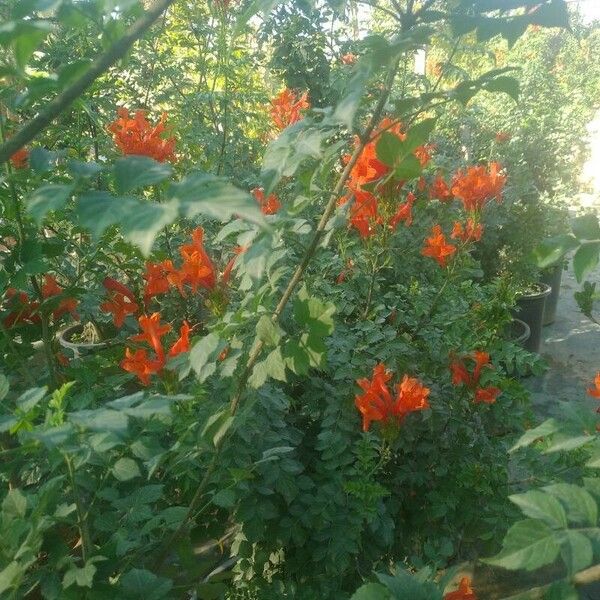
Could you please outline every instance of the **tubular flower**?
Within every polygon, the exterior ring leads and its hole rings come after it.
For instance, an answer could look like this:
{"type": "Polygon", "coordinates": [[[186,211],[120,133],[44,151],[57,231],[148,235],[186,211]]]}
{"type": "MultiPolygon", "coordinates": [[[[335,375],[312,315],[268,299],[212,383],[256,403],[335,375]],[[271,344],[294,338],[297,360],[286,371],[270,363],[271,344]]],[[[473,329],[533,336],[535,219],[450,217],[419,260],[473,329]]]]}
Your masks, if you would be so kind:
{"type": "Polygon", "coordinates": [[[394,375],[380,363],[374,367],[371,381],[365,378],[357,380],[357,383],[365,393],[355,396],[355,404],[363,419],[362,431],[368,431],[372,421],[382,421],[384,425],[400,425],[406,416],[411,412],[422,410],[429,407],[428,401],[429,389],[423,386],[418,379],[404,375],[401,383],[396,386],[396,398],[392,396],[387,384],[394,375]]]}
{"type": "Polygon", "coordinates": [[[426,243],[421,252],[422,255],[430,257],[437,261],[442,268],[446,267],[448,259],[456,252],[456,248],[453,244],[448,244],[440,225],[434,225],[431,231],[431,236],[426,239],[426,243]]]}
{"type": "Polygon", "coordinates": [[[28,165],[29,155],[29,151],[25,148],[21,148],[11,155],[10,161],[15,169],[19,169],[26,168],[28,165]]]}
{"type": "Polygon", "coordinates": [[[448,185],[442,176],[438,174],[433,181],[429,190],[429,195],[430,199],[437,199],[443,202],[451,201],[452,197],[452,194],[448,185]]]}
{"type": "Polygon", "coordinates": [[[135,374],[143,385],[147,386],[150,382],[150,377],[161,370],[164,365],[164,360],[157,359],[151,359],[145,349],[137,349],[134,351],[126,347],[125,353],[125,357],[120,364],[121,368],[128,372],[135,374]]]}
{"type": "Polygon", "coordinates": [[[357,230],[362,238],[369,237],[375,233],[375,226],[381,223],[382,219],[378,212],[378,204],[377,200],[373,194],[358,189],[354,194],[354,202],[350,209],[350,216],[349,221],[351,226],[357,230]]]}
{"type": "Polygon", "coordinates": [[[420,146],[415,149],[414,154],[417,158],[422,168],[426,166],[431,160],[431,155],[435,148],[435,144],[426,144],[421,146],[420,146]]]}
{"type": "Polygon", "coordinates": [[[492,386],[484,388],[478,388],[475,393],[475,397],[474,402],[479,403],[491,404],[495,403],[497,396],[502,392],[499,388],[492,386]]]}
{"type": "Polygon", "coordinates": [[[169,292],[170,283],[167,276],[175,270],[171,260],[165,260],[158,263],[146,262],[146,271],[143,277],[146,282],[144,290],[144,298],[146,302],[155,296],[169,292]]]}
{"type": "Polygon", "coordinates": [[[159,360],[164,360],[164,353],[161,338],[172,329],[170,324],[161,325],[160,321],[161,317],[160,313],[156,312],[149,317],[145,315],[140,316],[138,320],[142,333],[133,336],[129,339],[136,342],[146,342],[155,352],[159,360]]]}
{"type": "Polygon", "coordinates": [[[168,354],[171,357],[177,356],[179,354],[184,352],[188,352],[190,349],[189,332],[190,334],[191,329],[187,321],[183,321],[180,330],[180,336],[178,339],[171,347],[168,354]]]}
{"type": "Polygon", "coordinates": [[[475,211],[480,211],[489,199],[495,198],[500,201],[507,176],[500,173],[501,169],[500,165],[495,162],[491,162],[488,170],[483,166],[479,166],[469,167],[465,173],[461,169],[455,174],[452,184],[452,194],[457,198],[461,200],[466,211],[470,212],[475,211]]]}
{"type": "Polygon", "coordinates": [[[192,244],[181,245],[180,252],[183,260],[183,264],[180,271],[179,277],[183,276],[183,281],[190,284],[194,293],[196,292],[199,286],[208,289],[213,289],[216,284],[216,277],[214,265],[205,250],[203,244],[203,239],[204,233],[202,228],[198,227],[192,233],[192,244]]]}
{"type": "Polygon", "coordinates": [[[480,241],[483,233],[483,225],[480,223],[476,223],[472,217],[468,217],[465,227],[459,221],[455,221],[451,235],[451,239],[458,239],[464,242],[464,243],[480,241]]]}
{"type": "MultiPolygon", "coordinates": [[[[59,318],[68,312],[75,320],[80,319],[76,309],[78,302],[75,298],[64,298],[52,313],[55,320],[59,318]]],[[[44,282],[41,288],[42,295],[44,299],[63,294],[63,289],[58,284],[54,276],[47,273],[44,277],[44,282]]]]}
{"type": "Polygon", "coordinates": [[[26,292],[16,290],[15,288],[8,288],[5,295],[10,312],[3,320],[3,324],[7,329],[19,323],[30,324],[39,323],[41,319],[37,311],[39,307],[39,302],[32,302],[26,292]]]}
{"type": "Polygon", "coordinates": [[[271,105],[270,114],[273,122],[277,129],[281,131],[291,125],[302,119],[301,111],[310,108],[310,104],[308,101],[308,92],[297,95],[290,89],[286,88],[277,96],[271,100],[271,105]]]}
{"type": "Polygon", "coordinates": [[[256,187],[251,191],[260,206],[261,212],[266,215],[271,215],[277,213],[280,208],[281,208],[281,204],[278,198],[275,194],[271,194],[265,198],[264,189],[256,187]]]}
{"type": "Polygon", "coordinates": [[[112,314],[114,325],[119,328],[123,326],[126,316],[130,314],[132,315],[138,312],[139,308],[134,295],[132,291],[128,288],[114,279],[108,277],[104,280],[103,285],[109,293],[109,298],[100,305],[100,308],[103,312],[112,314]]]}
{"type": "Polygon", "coordinates": [[[352,65],[356,63],[357,57],[356,55],[350,52],[349,52],[341,56],[341,62],[345,65],[352,65]]]}
{"type": "Polygon", "coordinates": [[[443,600],[477,600],[475,593],[471,587],[471,580],[467,577],[463,577],[460,582],[457,590],[456,591],[445,594],[443,600]]]}
{"type": "Polygon", "coordinates": [[[237,259],[239,255],[243,254],[247,249],[247,247],[241,246],[237,246],[233,249],[234,255],[228,262],[222,274],[221,281],[224,285],[228,284],[231,277],[231,274],[234,267],[237,259]]]}
{"type": "Polygon", "coordinates": [[[465,365],[464,358],[454,358],[450,364],[450,369],[452,376],[452,384],[456,386],[463,385],[470,389],[474,394],[474,402],[490,404],[494,403],[501,392],[499,388],[493,386],[481,387],[479,385],[483,367],[491,367],[489,352],[475,351],[467,357],[474,362],[472,375],[465,365]]]}
{"type": "Polygon", "coordinates": [[[398,206],[396,213],[392,216],[389,222],[389,229],[395,230],[398,224],[402,221],[404,221],[406,227],[409,227],[413,221],[412,208],[416,198],[412,192],[409,191],[406,202],[398,206]]]}
{"type": "Polygon", "coordinates": [[[160,162],[171,161],[175,159],[174,150],[176,141],[174,137],[165,138],[161,137],[166,128],[166,113],[162,114],[158,123],[153,126],[147,119],[144,111],[138,110],[132,118],[127,108],[119,108],[117,111],[118,117],[114,122],[108,125],[108,129],[113,135],[115,143],[124,155],[138,155],[147,156],[160,162]]]}
{"type": "Polygon", "coordinates": [[[600,400],[600,372],[598,372],[595,377],[594,380],[594,386],[587,389],[587,393],[591,396],[600,400]]]}

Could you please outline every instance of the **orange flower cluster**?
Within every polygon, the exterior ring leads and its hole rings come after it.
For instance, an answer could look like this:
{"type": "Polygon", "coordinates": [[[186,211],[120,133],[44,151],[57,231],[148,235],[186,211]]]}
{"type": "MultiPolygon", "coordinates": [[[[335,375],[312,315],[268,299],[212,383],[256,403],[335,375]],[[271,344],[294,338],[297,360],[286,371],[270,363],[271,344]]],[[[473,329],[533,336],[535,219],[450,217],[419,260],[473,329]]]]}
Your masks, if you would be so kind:
{"type": "Polygon", "coordinates": [[[460,200],[461,200],[466,211],[471,212],[476,212],[481,210],[488,200],[494,198],[498,201],[501,201],[502,193],[506,180],[506,176],[501,173],[501,167],[497,162],[492,162],[487,170],[484,166],[479,166],[469,167],[466,171],[460,170],[454,176],[451,190],[453,195],[460,200]]]}
{"type": "MultiPolygon", "coordinates": [[[[371,185],[390,173],[390,168],[377,158],[376,149],[378,139],[377,132],[385,131],[396,136],[403,142],[406,138],[400,123],[395,123],[388,118],[384,118],[379,125],[373,140],[367,143],[350,172],[347,184],[348,193],[339,199],[339,204],[343,205],[353,197],[354,201],[350,209],[349,224],[358,231],[361,237],[365,238],[374,234],[378,225],[382,225],[384,220],[379,211],[379,203],[371,185]]],[[[409,193],[405,202],[399,205],[395,213],[388,221],[388,227],[393,230],[403,220],[408,227],[412,222],[412,209],[415,199],[413,194],[409,193]]],[[[430,161],[432,145],[423,145],[413,151],[423,167],[430,161]]],[[[404,182],[399,182],[394,191],[398,190],[403,186],[404,182]]],[[[345,155],[344,162],[350,161],[350,155],[345,155]]],[[[360,144],[357,139],[354,144],[360,144]]]]}
{"type": "Polygon", "coordinates": [[[28,324],[35,324],[39,323],[41,319],[38,312],[39,302],[31,301],[27,293],[13,288],[8,288],[4,297],[8,300],[7,305],[9,313],[3,320],[4,327],[9,328],[19,323],[28,324]]]}
{"type": "Polygon", "coordinates": [[[130,314],[132,315],[138,313],[139,307],[134,294],[128,287],[109,277],[105,277],[103,284],[108,293],[108,299],[100,304],[100,308],[103,312],[112,314],[114,325],[119,328],[123,326],[126,316],[130,314]]]}
{"type": "MultiPolygon", "coordinates": [[[[63,298],[53,312],[53,318],[56,320],[60,318],[66,313],[70,313],[74,320],[78,320],[79,316],[76,311],[78,301],[73,298],[63,298]]],[[[63,288],[59,286],[54,276],[47,273],[44,277],[44,282],[41,288],[42,297],[46,299],[63,294],[63,288]]]]}
{"type": "Polygon", "coordinates": [[[448,259],[456,252],[456,247],[453,245],[448,243],[442,230],[441,226],[438,224],[433,226],[430,237],[426,238],[426,242],[424,247],[421,251],[422,255],[430,257],[437,261],[442,268],[446,267],[448,259]]]}
{"type": "Polygon", "coordinates": [[[286,87],[278,96],[271,100],[271,105],[270,114],[273,122],[279,131],[281,131],[302,119],[301,111],[310,108],[310,104],[308,101],[308,91],[298,95],[286,87]]]}
{"type": "Polygon", "coordinates": [[[395,386],[396,395],[393,397],[387,385],[394,375],[387,370],[383,364],[379,364],[374,367],[371,381],[365,378],[357,380],[357,384],[361,387],[364,393],[355,397],[355,404],[363,419],[362,431],[368,431],[372,421],[381,421],[386,425],[400,426],[409,413],[429,408],[428,398],[430,390],[421,384],[419,380],[405,375],[400,383],[395,386]]]}
{"type": "MultiPolygon", "coordinates": [[[[591,396],[599,400],[600,400],[600,372],[598,372],[594,379],[594,386],[588,388],[587,393],[591,396]]],[[[599,406],[596,412],[600,414],[600,408],[599,406]]]]}
{"type": "Polygon", "coordinates": [[[460,582],[457,590],[456,591],[445,594],[443,600],[477,600],[475,593],[471,587],[471,580],[467,577],[463,577],[460,582]]]}
{"type": "Polygon", "coordinates": [[[29,151],[25,148],[21,148],[14,153],[10,158],[11,163],[15,169],[21,169],[27,167],[29,158],[29,151]]]}
{"type": "Polygon", "coordinates": [[[463,358],[454,358],[450,364],[450,368],[452,375],[452,384],[456,386],[463,385],[474,392],[474,403],[482,403],[491,404],[495,402],[497,397],[502,391],[498,388],[493,386],[483,387],[479,386],[482,370],[485,367],[491,367],[489,354],[482,351],[476,351],[466,358],[474,361],[475,365],[472,373],[470,373],[466,366],[463,358]]]}
{"type": "Polygon", "coordinates": [[[465,225],[458,221],[454,223],[453,229],[451,234],[451,238],[460,240],[465,243],[480,241],[483,233],[483,226],[481,223],[477,223],[472,217],[468,217],[465,225]]]}
{"type": "Polygon", "coordinates": [[[176,268],[172,261],[168,259],[158,263],[147,263],[144,278],[146,282],[144,290],[144,298],[146,303],[153,297],[167,292],[171,286],[176,287],[182,296],[186,297],[185,286],[189,285],[195,294],[199,287],[211,290],[216,286],[216,273],[215,268],[203,245],[204,230],[199,227],[192,231],[192,243],[180,246],[180,253],[182,260],[181,267],[176,268]]]}
{"type": "Polygon", "coordinates": [[[165,138],[161,137],[166,128],[166,113],[162,114],[158,124],[152,125],[147,119],[144,111],[140,110],[136,111],[134,116],[130,117],[129,111],[125,108],[118,108],[118,118],[112,123],[108,125],[108,129],[113,135],[114,140],[119,149],[126,155],[138,155],[147,156],[160,162],[171,161],[175,159],[174,149],[176,141],[174,137],[165,138]]]}
{"type": "Polygon", "coordinates": [[[161,315],[157,311],[150,316],[145,315],[139,316],[139,323],[142,333],[130,337],[131,341],[148,344],[155,355],[149,354],[147,349],[139,348],[134,351],[130,348],[126,348],[125,358],[121,362],[121,366],[125,371],[135,374],[143,385],[149,385],[151,376],[161,371],[166,363],[167,357],[173,357],[190,350],[189,336],[191,329],[188,323],[184,321],[180,329],[180,336],[172,345],[167,355],[163,347],[162,338],[173,329],[170,324],[160,325],[161,315]]]}
{"type": "Polygon", "coordinates": [[[281,204],[278,198],[275,194],[271,194],[265,198],[264,189],[258,187],[251,190],[251,192],[254,196],[260,206],[261,212],[266,215],[271,215],[277,213],[280,208],[281,208],[281,204]]]}
{"type": "Polygon", "coordinates": [[[438,174],[435,178],[430,187],[429,191],[429,195],[430,199],[437,199],[443,202],[447,202],[452,200],[452,194],[448,185],[442,176],[438,174]]]}

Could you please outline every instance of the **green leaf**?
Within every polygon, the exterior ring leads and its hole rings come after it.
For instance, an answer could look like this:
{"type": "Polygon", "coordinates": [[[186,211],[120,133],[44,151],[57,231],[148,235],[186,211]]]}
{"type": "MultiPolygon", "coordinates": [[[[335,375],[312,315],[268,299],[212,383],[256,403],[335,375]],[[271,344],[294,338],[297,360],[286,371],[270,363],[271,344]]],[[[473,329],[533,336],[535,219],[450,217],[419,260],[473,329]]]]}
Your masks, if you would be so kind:
{"type": "Polygon", "coordinates": [[[585,278],[598,264],[600,256],[600,242],[585,242],[580,247],[575,254],[573,260],[573,269],[578,283],[581,283],[585,278]]]}
{"type": "Polygon", "coordinates": [[[538,490],[531,490],[521,494],[512,495],[508,498],[519,507],[526,517],[542,520],[552,528],[567,528],[567,520],[564,509],[558,500],[551,495],[538,490]]]}
{"type": "Polygon", "coordinates": [[[51,30],[52,26],[49,21],[35,20],[24,20],[18,23],[16,30],[16,34],[13,39],[13,49],[16,63],[22,70],[26,65],[32,55],[51,30]]]}
{"type": "Polygon", "coordinates": [[[557,498],[563,505],[566,511],[568,522],[591,527],[597,526],[598,511],[596,502],[590,494],[583,488],[573,484],[562,483],[558,483],[543,487],[543,489],[557,498]]]}
{"type": "Polygon", "coordinates": [[[84,567],[80,568],[73,566],[66,572],[63,578],[63,587],[66,589],[75,583],[80,587],[85,587],[92,588],[94,576],[96,572],[96,568],[89,560],[84,567]]]}
{"type": "Polygon", "coordinates": [[[12,560],[5,568],[0,571],[0,595],[12,587],[14,583],[18,582],[23,575],[25,570],[18,562],[12,560]]]}
{"type": "Polygon", "coordinates": [[[308,373],[310,365],[310,358],[308,352],[304,349],[304,345],[295,340],[288,340],[284,347],[284,356],[286,367],[288,368],[297,375],[304,375],[308,373]]]}
{"type": "Polygon", "coordinates": [[[141,600],[156,600],[164,598],[167,596],[172,587],[172,582],[165,578],[158,577],[153,573],[144,569],[140,569],[134,568],[124,574],[120,580],[120,585],[125,598],[135,598],[141,600]]]}
{"type": "Polygon", "coordinates": [[[404,142],[404,145],[407,152],[412,152],[427,142],[436,125],[437,119],[435,118],[428,118],[421,121],[410,128],[406,134],[406,138],[404,142]]]}
{"type": "Polygon", "coordinates": [[[326,303],[309,294],[305,285],[299,291],[294,304],[294,313],[297,323],[302,326],[307,326],[313,334],[325,337],[333,332],[334,328],[333,314],[335,313],[335,305],[330,302],[326,303]]]}
{"type": "Polygon", "coordinates": [[[380,135],[376,145],[376,153],[377,159],[390,167],[394,167],[400,155],[404,155],[404,147],[402,142],[396,134],[385,131],[380,135]]]}
{"type": "Polygon", "coordinates": [[[383,585],[376,583],[368,583],[361,586],[352,596],[350,600],[387,600],[391,597],[389,592],[383,585]]]}
{"type": "Polygon", "coordinates": [[[234,506],[236,498],[235,493],[232,489],[223,489],[218,492],[214,495],[212,499],[212,503],[219,507],[226,508],[230,508],[234,506]]]}
{"type": "Polygon", "coordinates": [[[18,488],[14,488],[9,490],[2,503],[2,511],[4,519],[9,520],[16,518],[22,518],[26,515],[27,499],[18,488]]]}
{"type": "Polygon", "coordinates": [[[43,387],[31,388],[26,391],[16,400],[16,404],[19,409],[24,412],[28,412],[33,408],[43,399],[47,392],[47,387],[45,386],[43,387]]]}
{"type": "Polygon", "coordinates": [[[4,400],[8,393],[10,388],[10,386],[9,382],[7,378],[4,374],[0,373],[0,401],[4,400]]]}
{"type": "Polygon", "coordinates": [[[505,76],[499,76],[484,84],[483,89],[489,92],[502,92],[508,95],[516,102],[518,101],[520,92],[520,85],[519,80],[513,77],[505,76]]]}
{"type": "Polygon", "coordinates": [[[257,389],[263,385],[269,377],[281,381],[286,381],[285,366],[285,362],[280,348],[276,348],[270,352],[266,359],[257,363],[254,367],[252,374],[248,380],[248,385],[253,388],[257,389]]]}
{"type": "Polygon", "coordinates": [[[190,352],[189,359],[192,368],[196,374],[198,379],[202,384],[208,377],[214,373],[216,369],[216,361],[218,356],[225,346],[225,342],[220,337],[214,333],[210,333],[195,343],[190,352]]]}
{"type": "Polygon", "coordinates": [[[573,234],[563,234],[543,241],[535,248],[534,253],[539,268],[545,268],[557,263],[560,259],[564,257],[567,252],[579,246],[579,243],[573,234]]]}
{"type": "Polygon", "coordinates": [[[34,191],[28,199],[26,206],[27,210],[37,224],[39,225],[48,212],[62,209],[69,199],[75,186],[69,185],[46,184],[34,191]]]}
{"type": "Polygon", "coordinates": [[[543,521],[527,519],[514,523],[505,536],[503,543],[503,548],[499,554],[492,558],[483,560],[486,563],[512,570],[518,570],[522,569],[531,571],[553,562],[557,557],[560,551],[560,547],[556,539],[555,534],[543,521]]]}
{"type": "Polygon", "coordinates": [[[128,156],[118,159],[115,163],[113,169],[116,191],[120,194],[142,187],[158,183],[171,176],[173,172],[171,165],[167,163],[162,163],[146,156],[128,156]]]}
{"type": "Polygon", "coordinates": [[[540,425],[534,428],[529,430],[523,435],[518,440],[509,451],[511,453],[520,448],[528,446],[537,440],[552,434],[560,429],[560,424],[554,419],[552,418],[545,421],[540,425]]]}
{"type": "Polygon", "coordinates": [[[231,415],[229,408],[225,408],[211,416],[207,421],[200,436],[206,439],[211,440],[216,448],[233,423],[234,419],[231,415]]]}
{"type": "Polygon", "coordinates": [[[422,171],[422,167],[417,157],[412,154],[408,154],[394,170],[394,176],[400,180],[411,180],[419,177],[422,171]]]}
{"type": "Polygon", "coordinates": [[[549,446],[544,449],[543,453],[546,454],[562,451],[569,451],[580,447],[589,443],[594,439],[590,436],[576,436],[565,434],[557,434],[552,440],[549,446]]]}
{"type": "Polygon", "coordinates": [[[264,228],[268,227],[257,202],[249,193],[239,189],[223,178],[200,172],[188,174],[182,181],[170,185],[167,196],[180,205],[181,215],[186,218],[193,218],[200,214],[221,221],[229,220],[234,215],[258,224],[264,228]]]}
{"type": "Polygon", "coordinates": [[[124,238],[138,247],[146,257],[150,252],[155,238],[164,226],[173,222],[178,216],[178,202],[157,203],[126,197],[115,197],[105,192],[90,192],[77,199],[75,208],[81,225],[88,228],[96,239],[99,239],[106,229],[113,225],[118,225],[124,238]]]}
{"type": "Polygon", "coordinates": [[[591,565],[593,557],[593,550],[591,541],[586,536],[579,532],[571,530],[567,530],[561,533],[560,541],[561,551],[561,555],[570,575],[572,575],[576,572],[584,569],[591,565]]]}
{"type": "Polygon", "coordinates": [[[281,339],[283,333],[282,329],[267,316],[263,314],[260,318],[256,326],[256,330],[257,338],[263,342],[268,346],[276,346],[281,339]]]}
{"type": "Polygon", "coordinates": [[[112,467],[112,472],[116,479],[120,481],[128,481],[136,477],[142,476],[138,464],[131,458],[124,457],[119,459],[112,467]]]}
{"type": "Polygon", "coordinates": [[[572,220],[572,226],[573,234],[580,240],[600,240],[600,226],[597,215],[593,214],[586,214],[572,220]]]}

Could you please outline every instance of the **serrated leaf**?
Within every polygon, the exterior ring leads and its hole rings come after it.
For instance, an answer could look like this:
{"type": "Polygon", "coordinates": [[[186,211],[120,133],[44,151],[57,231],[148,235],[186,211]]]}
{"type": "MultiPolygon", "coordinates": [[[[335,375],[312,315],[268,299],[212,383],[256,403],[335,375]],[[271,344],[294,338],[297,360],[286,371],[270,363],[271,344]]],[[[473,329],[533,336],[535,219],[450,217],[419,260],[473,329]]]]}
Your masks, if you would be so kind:
{"type": "Polygon", "coordinates": [[[165,162],[159,162],[147,156],[128,156],[118,159],[115,163],[113,169],[116,191],[120,194],[145,186],[161,182],[172,175],[173,171],[171,165],[165,162]]]}
{"type": "Polygon", "coordinates": [[[112,470],[114,477],[120,481],[128,481],[141,475],[141,473],[137,462],[130,458],[125,457],[121,458],[113,465],[112,470]]]}
{"type": "Polygon", "coordinates": [[[560,551],[560,547],[555,537],[555,533],[543,522],[538,520],[528,519],[513,524],[507,533],[503,542],[503,548],[499,554],[492,558],[482,561],[489,564],[502,567],[511,570],[526,570],[531,571],[553,562],[557,557],[560,551]]]}
{"type": "Polygon", "coordinates": [[[566,528],[567,524],[567,520],[564,509],[558,500],[549,494],[539,490],[531,490],[524,493],[509,496],[509,500],[516,504],[527,517],[541,520],[553,528],[566,528]]]}
{"type": "Polygon", "coordinates": [[[567,530],[562,533],[560,540],[561,555],[570,575],[572,575],[576,572],[584,569],[591,565],[593,557],[593,550],[591,542],[586,536],[579,532],[571,530],[567,530]]]}
{"type": "Polygon", "coordinates": [[[597,526],[598,512],[597,505],[593,497],[583,488],[573,484],[562,483],[558,483],[543,487],[543,489],[557,498],[565,508],[568,521],[571,523],[592,527],[597,526]]]}
{"type": "Polygon", "coordinates": [[[598,264],[600,256],[600,242],[584,242],[576,252],[573,259],[573,269],[578,283],[581,283],[585,278],[598,264]]]}
{"type": "Polygon", "coordinates": [[[58,210],[64,207],[64,206],[69,199],[74,188],[70,185],[46,184],[32,192],[27,201],[26,207],[27,211],[38,225],[40,224],[48,212],[58,210]]]}
{"type": "Polygon", "coordinates": [[[233,423],[234,419],[231,415],[229,408],[225,408],[211,416],[206,423],[201,434],[203,438],[211,440],[215,447],[218,445],[233,423]]]}
{"type": "Polygon", "coordinates": [[[24,412],[28,412],[33,408],[43,399],[47,392],[47,387],[46,386],[42,387],[32,388],[26,391],[16,400],[16,404],[19,409],[24,412]]]}
{"type": "Polygon", "coordinates": [[[276,346],[279,342],[283,333],[281,329],[272,319],[265,315],[262,315],[256,325],[256,330],[257,338],[263,342],[268,346],[276,346]]]}

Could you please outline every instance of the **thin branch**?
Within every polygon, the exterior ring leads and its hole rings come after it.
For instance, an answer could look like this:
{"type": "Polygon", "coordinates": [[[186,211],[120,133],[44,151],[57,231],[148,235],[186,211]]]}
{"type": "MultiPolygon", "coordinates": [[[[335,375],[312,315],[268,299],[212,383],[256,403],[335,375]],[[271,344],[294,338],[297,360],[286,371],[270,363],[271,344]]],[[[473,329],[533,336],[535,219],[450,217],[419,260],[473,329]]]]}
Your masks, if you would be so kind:
{"type": "Polygon", "coordinates": [[[5,162],[17,151],[30,142],[56,118],[70,106],[89,86],[127,53],[132,46],[150,27],[168,7],[172,4],[175,0],[157,0],[153,6],[129,28],[128,32],[95,61],[87,72],[50,102],[46,106],[38,115],[29,121],[12,137],[0,146],[0,164],[5,162]]]}

